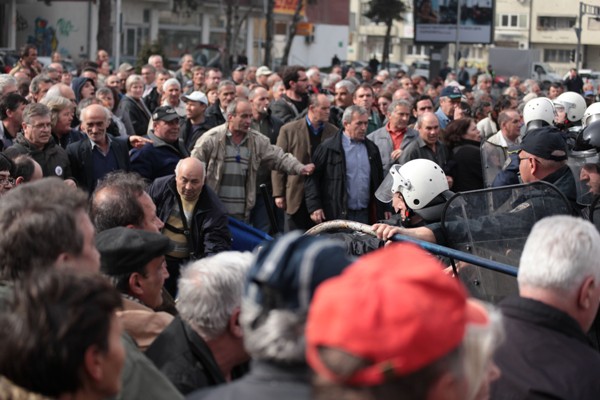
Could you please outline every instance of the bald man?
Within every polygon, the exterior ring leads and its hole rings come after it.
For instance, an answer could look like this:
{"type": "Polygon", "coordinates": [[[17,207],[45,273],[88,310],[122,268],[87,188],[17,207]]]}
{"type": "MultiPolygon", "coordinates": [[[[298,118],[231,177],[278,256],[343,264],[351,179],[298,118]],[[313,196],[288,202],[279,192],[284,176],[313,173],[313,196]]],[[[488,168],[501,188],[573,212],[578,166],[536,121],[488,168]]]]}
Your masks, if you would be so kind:
{"type": "Polygon", "coordinates": [[[166,255],[167,267],[170,276],[164,286],[171,294],[175,295],[180,266],[189,261],[212,255],[225,250],[229,250],[231,245],[231,239],[225,207],[216,194],[209,186],[205,185],[205,164],[196,158],[185,158],[180,160],[175,169],[175,174],[156,179],[147,190],[157,208],[157,215],[164,224],[163,233],[175,243],[175,249],[166,255]]]}
{"type": "Polygon", "coordinates": [[[110,112],[101,105],[93,104],[82,110],[80,130],[87,135],[88,140],[81,140],[71,144],[67,148],[73,175],[82,189],[86,190],[91,194],[95,188],[98,181],[110,172],[117,170],[130,171],[130,164],[128,147],[125,141],[116,140],[107,134],[106,130],[110,122],[110,112]]]}

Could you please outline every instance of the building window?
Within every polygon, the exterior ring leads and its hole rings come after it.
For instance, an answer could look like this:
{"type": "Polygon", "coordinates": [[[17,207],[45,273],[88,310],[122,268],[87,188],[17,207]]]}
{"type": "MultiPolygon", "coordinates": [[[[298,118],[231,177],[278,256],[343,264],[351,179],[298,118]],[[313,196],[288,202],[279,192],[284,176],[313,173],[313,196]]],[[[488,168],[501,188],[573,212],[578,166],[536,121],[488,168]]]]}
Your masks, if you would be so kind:
{"type": "Polygon", "coordinates": [[[406,53],[407,55],[420,56],[424,56],[428,55],[427,53],[428,47],[426,46],[410,44],[407,47],[406,53]]]}
{"type": "Polygon", "coordinates": [[[503,28],[527,28],[527,15],[519,14],[498,14],[496,18],[496,26],[503,28]]]}
{"type": "Polygon", "coordinates": [[[570,58],[571,50],[567,49],[544,49],[544,62],[566,63],[570,63],[570,58]]]}
{"type": "Polygon", "coordinates": [[[537,22],[537,30],[565,30],[574,28],[576,24],[576,17],[553,17],[539,16],[537,22]]]}

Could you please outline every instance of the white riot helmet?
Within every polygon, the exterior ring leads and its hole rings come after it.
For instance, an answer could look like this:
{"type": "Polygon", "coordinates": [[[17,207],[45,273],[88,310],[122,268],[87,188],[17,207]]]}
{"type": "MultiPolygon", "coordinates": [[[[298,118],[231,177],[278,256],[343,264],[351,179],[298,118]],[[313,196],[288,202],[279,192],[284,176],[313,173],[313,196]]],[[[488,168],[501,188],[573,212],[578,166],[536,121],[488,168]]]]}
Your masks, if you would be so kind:
{"type": "Polygon", "coordinates": [[[401,165],[392,165],[388,174],[375,193],[376,198],[385,203],[392,201],[394,194],[400,192],[404,200],[405,204],[417,214],[427,221],[439,221],[445,203],[454,193],[450,191],[445,174],[441,167],[434,162],[426,159],[416,159],[401,165]]]}
{"type": "Polygon", "coordinates": [[[589,125],[593,122],[597,120],[600,120],[600,102],[596,102],[587,107],[587,108],[584,113],[582,119],[582,125],[584,128],[589,125]]]}
{"type": "Polygon", "coordinates": [[[540,97],[529,100],[526,104],[523,111],[523,117],[525,125],[529,128],[530,123],[538,121],[535,125],[538,127],[544,126],[544,122],[548,125],[553,125],[555,114],[554,104],[550,99],[543,97],[540,97]]]}
{"type": "Polygon", "coordinates": [[[560,94],[554,101],[555,107],[563,107],[567,118],[569,122],[576,122],[582,119],[583,116],[586,109],[586,103],[584,98],[579,94],[575,92],[570,91],[560,94]]]}

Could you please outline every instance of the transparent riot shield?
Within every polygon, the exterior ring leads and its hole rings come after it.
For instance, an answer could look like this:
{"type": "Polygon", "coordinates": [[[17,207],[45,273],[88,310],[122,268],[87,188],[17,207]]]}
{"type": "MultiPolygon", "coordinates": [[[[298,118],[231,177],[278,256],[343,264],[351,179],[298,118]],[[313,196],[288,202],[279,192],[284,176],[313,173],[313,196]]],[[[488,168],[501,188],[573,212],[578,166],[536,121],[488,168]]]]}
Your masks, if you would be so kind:
{"type": "Polygon", "coordinates": [[[582,168],[585,168],[589,164],[598,164],[600,159],[595,149],[594,150],[580,151],[571,151],[567,162],[574,176],[577,183],[577,203],[585,206],[590,205],[593,199],[593,195],[590,191],[588,185],[580,180],[581,172],[582,168]]]}
{"type": "Polygon", "coordinates": [[[582,212],[583,217],[588,219],[595,225],[600,233],[600,196],[595,196],[594,200],[591,202],[590,206],[583,211],[582,212]]]}
{"type": "MultiPolygon", "coordinates": [[[[572,214],[572,209],[566,197],[553,185],[543,182],[533,183],[458,193],[447,202],[442,217],[441,227],[449,247],[476,255],[483,258],[514,266],[518,266],[521,253],[528,234],[535,223],[544,217],[560,214],[572,214]]],[[[461,279],[474,297],[494,303],[508,295],[517,293],[516,278],[470,265],[460,269],[461,279]]]]}
{"type": "Polygon", "coordinates": [[[484,182],[484,186],[487,188],[491,187],[494,180],[498,174],[502,169],[507,158],[506,149],[501,146],[493,144],[487,141],[484,141],[481,146],[481,151],[482,169],[484,182]]]}

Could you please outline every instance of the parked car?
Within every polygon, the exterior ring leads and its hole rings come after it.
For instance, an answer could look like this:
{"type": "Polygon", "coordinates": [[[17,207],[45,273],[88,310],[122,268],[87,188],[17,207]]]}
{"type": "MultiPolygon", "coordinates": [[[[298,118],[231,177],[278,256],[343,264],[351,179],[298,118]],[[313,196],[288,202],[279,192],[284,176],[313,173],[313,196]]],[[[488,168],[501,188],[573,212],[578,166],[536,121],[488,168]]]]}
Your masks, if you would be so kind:
{"type": "Polygon", "coordinates": [[[15,65],[19,59],[19,54],[17,50],[8,48],[0,48],[0,71],[3,73],[8,73],[15,65]]]}

